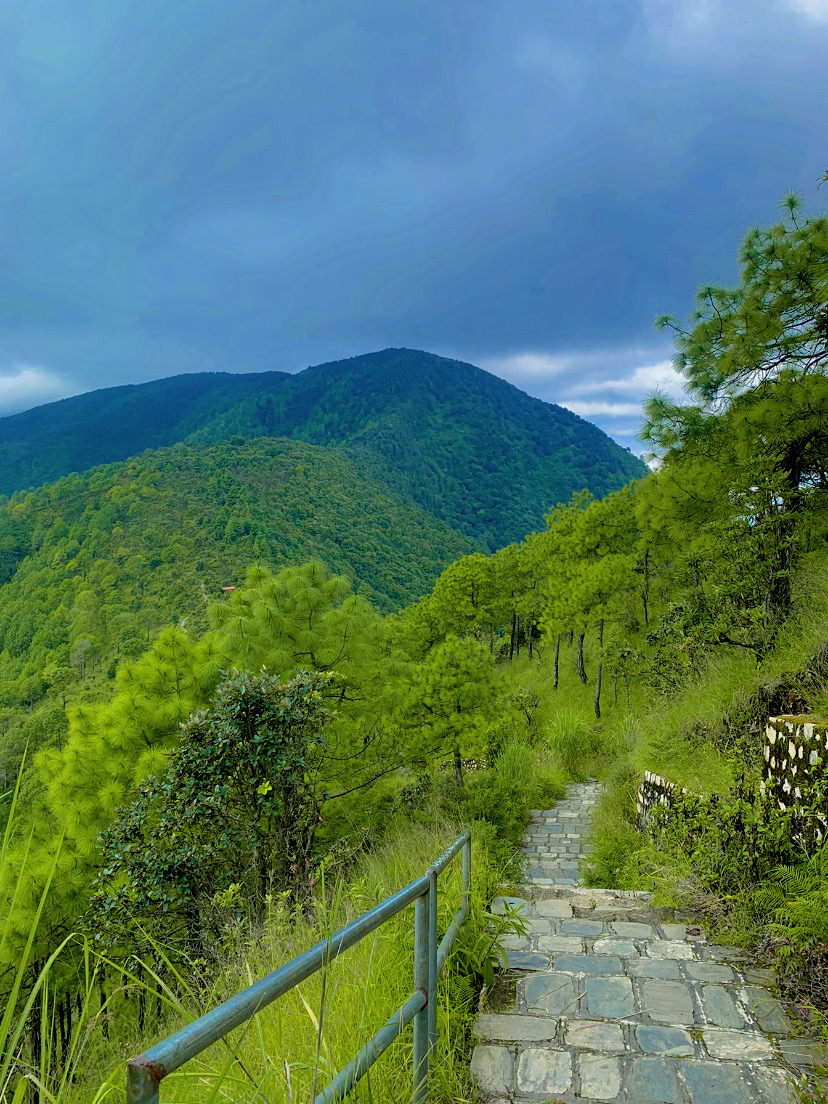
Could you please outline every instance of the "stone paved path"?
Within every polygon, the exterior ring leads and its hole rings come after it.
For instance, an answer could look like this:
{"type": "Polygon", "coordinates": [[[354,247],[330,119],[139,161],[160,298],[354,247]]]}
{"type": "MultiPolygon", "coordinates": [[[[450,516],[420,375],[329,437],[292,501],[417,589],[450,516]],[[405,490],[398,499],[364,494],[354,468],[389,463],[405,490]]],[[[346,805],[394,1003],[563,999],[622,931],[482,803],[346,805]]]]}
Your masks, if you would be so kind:
{"type": "Polygon", "coordinates": [[[794,1073],[828,1062],[811,1040],[798,1037],[783,1010],[766,987],[770,974],[749,967],[745,953],[707,943],[700,928],[677,923],[671,910],[651,907],[647,893],[584,888],[578,881],[578,858],[585,853],[584,837],[600,787],[590,783],[570,786],[566,799],[550,811],[533,813],[524,840],[528,880],[509,897],[496,898],[491,907],[500,912],[510,900],[527,919],[528,935],[508,940],[509,966],[499,999],[475,1021],[478,1040],[470,1066],[484,1100],[505,1104],[517,1101],[614,1102],[625,1104],[794,1104],[790,1081],[794,1073]]]}

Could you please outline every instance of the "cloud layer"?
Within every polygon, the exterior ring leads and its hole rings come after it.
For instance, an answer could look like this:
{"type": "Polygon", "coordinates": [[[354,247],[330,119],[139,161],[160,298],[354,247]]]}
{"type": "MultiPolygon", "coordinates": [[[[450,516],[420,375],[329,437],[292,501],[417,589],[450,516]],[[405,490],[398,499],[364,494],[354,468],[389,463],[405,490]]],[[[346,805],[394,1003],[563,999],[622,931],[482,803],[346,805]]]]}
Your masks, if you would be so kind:
{"type": "Polygon", "coordinates": [[[0,161],[4,269],[0,363],[43,366],[69,390],[155,378],[181,371],[294,369],[372,349],[401,345],[455,353],[477,363],[500,363],[526,386],[629,429],[650,368],[670,358],[650,328],[655,314],[687,315],[698,283],[735,279],[738,240],[750,225],[775,219],[778,197],[797,186],[813,207],[825,196],[813,189],[825,166],[827,0],[582,0],[577,4],[390,0],[242,2],[148,0],[133,6],[119,0],[40,0],[0,19],[0,91],[7,109],[0,161]]]}

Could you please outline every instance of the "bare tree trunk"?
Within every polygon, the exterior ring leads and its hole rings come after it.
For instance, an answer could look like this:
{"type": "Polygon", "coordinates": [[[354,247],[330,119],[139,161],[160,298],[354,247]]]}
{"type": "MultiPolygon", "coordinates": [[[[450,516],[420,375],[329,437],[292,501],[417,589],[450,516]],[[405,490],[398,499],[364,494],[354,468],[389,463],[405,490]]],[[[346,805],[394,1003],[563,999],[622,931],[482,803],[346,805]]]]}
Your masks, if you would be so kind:
{"type": "Polygon", "coordinates": [[[557,691],[559,679],[559,658],[561,638],[561,634],[558,634],[556,638],[554,657],[554,689],[557,691]]]}
{"type": "Polygon", "coordinates": [[[581,632],[578,637],[577,644],[577,671],[582,684],[586,685],[588,680],[585,669],[584,662],[583,648],[585,632],[581,632]]]}
{"type": "Polygon", "coordinates": [[[600,706],[600,701],[602,682],[603,635],[604,625],[603,618],[598,622],[598,654],[594,708],[596,719],[600,719],[601,715],[600,706]]]}

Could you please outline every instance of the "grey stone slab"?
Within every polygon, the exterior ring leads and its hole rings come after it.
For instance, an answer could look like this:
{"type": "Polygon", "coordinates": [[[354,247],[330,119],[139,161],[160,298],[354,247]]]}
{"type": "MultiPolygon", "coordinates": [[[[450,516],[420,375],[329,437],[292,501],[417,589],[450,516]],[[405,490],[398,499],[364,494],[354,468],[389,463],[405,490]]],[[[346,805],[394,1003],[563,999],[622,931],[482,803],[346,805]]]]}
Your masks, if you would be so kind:
{"type": "Polygon", "coordinates": [[[761,1094],[762,1104],[796,1104],[798,1098],[793,1086],[791,1077],[784,1070],[758,1067],[752,1072],[761,1094]]]}
{"type": "Polygon", "coordinates": [[[549,964],[549,956],[535,953],[520,951],[506,951],[508,968],[517,971],[529,971],[544,970],[548,968],[549,964]]]}
{"type": "Polygon", "coordinates": [[[656,933],[654,927],[648,924],[633,922],[612,922],[610,926],[615,935],[627,939],[651,939],[656,938],[656,933]]]}
{"type": "Polygon", "coordinates": [[[606,1102],[616,1100],[621,1089],[621,1068],[617,1058],[600,1056],[592,1054],[582,1054],[577,1057],[577,1061],[580,1078],[580,1098],[606,1102]]]}
{"type": "Polygon", "coordinates": [[[537,918],[529,917],[524,921],[528,934],[533,935],[550,935],[552,932],[552,921],[546,918],[537,918]]]}
{"type": "Polygon", "coordinates": [[[566,1045],[585,1049],[617,1054],[624,1053],[625,1049],[622,1027],[617,1023],[609,1023],[604,1021],[584,1020],[569,1020],[565,1026],[565,1039],[566,1045]]]}
{"type": "Polygon", "coordinates": [[[681,1064],[681,1075],[687,1086],[692,1104],[760,1104],[752,1091],[737,1065],[729,1063],[716,1063],[701,1061],[686,1061],[681,1064]]]}
{"type": "Polygon", "coordinates": [[[670,940],[685,940],[687,933],[687,926],[683,924],[668,924],[659,925],[664,938],[670,940]]]}
{"type": "Polygon", "coordinates": [[[530,1048],[520,1053],[517,1069],[517,1087],[519,1092],[531,1094],[558,1094],[568,1092],[572,1083],[572,1055],[567,1051],[548,1048],[530,1048]]]}
{"type": "Polygon", "coordinates": [[[541,917],[555,919],[568,919],[572,917],[572,907],[569,901],[561,898],[554,898],[552,899],[536,901],[532,907],[536,916],[541,917]]]}
{"type": "Polygon", "coordinates": [[[703,1029],[704,1044],[711,1057],[736,1061],[755,1061],[773,1057],[771,1041],[763,1034],[757,1031],[741,1031],[715,1027],[703,1029]]]}
{"type": "Polygon", "coordinates": [[[627,960],[626,965],[627,972],[630,976],[666,980],[681,980],[681,975],[678,962],[674,960],[662,960],[642,958],[627,960]]]}
{"type": "Polygon", "coordinates": [[[710,945],[707,949],[711,959],[715,961],[720,961],[738,963],[747,961],[750,957],[749,953],[742,949],[734,946],[710,945]]]}
{"type": "Polygon", "coordinates": [[[734,996],[722,985],[710,984],[702,987],[702,1002],[704,1011],[708,1021],[718,1026],[729,1028],[741,1029],[747,1026],[746,1020],[734,996]]]}
{"type": "Polygon", "coordinates": [[[790,1034],[794,1028],[779,1002],[766,989],[756,986],[745,986],[742,991],[742,998],[746,1007],[763,1030],[778,1034],[790,1034]]]}
{"type": "Polygon", "coordinates": [[[694,1017],[691,987],[687,983],[645,979],[641,982],[643,1011],[652,1019],[660,1022],[672,1024],[693,1024],[694,1017]]]}
{"type": "Polygon", "coordinates": [[[604,927],[603,922],[578,919],[573,919],[569,920],[564,920],[561,925],[561,931],[566,933],[597,937],[603,933],[604,927]]]}
{"type": "Polygon", "coordinates": [[[696,1051],[691,1037],[687,1031],[675,1027],[641,1024],[636,1027],[635,1033],[638,1044],[645,1053],[656,1054],[673,1057],[692,1057],[696,1051]]]}
{"type": "Polygon", "coordinates": [[[674,940],[658,939],[647,943],[645,947],[645,953],[649,956],[654,958],[680,960],[691,960],[697,957],[694,947],[690,943],[674,940]]]}
{"type": "Polygon", "coordinates": [[[564,972],[606,975],[623,975],[621,959],[606,955],[559,955],[554,960],[554,970],[564,972]]]}
{"type": "Polygon", "coordinates": [[[679,1092],[674,1065],[667,1059],[651,1057],[635,1057],[628,1066],[624,1080],[627,1099],[640,1104],[655,1102],[662,1104],[674,1104],[679,1098],[679,1092]]]}
{"type": "Polygon", "coordinates": [[[526,900],[522,898],[506,896],[499,896],[492,899],[490,909],[492,913],[501,915],[505,913],[507,905],[522,914],[526,913],[528,908],[528,904],[526,900]]]}
{"type": "Polygon", "coordinates": [[[602,937],[595,940],[592,949],[592,954],[613,954],[621,957],[630,958],[640,958],[640,953],[633,941],[609,937],[602,937]]]}
{"type": "Polygon", "coordinates": [[[530,945],[530,940],[528,936],[520,936],[513,934],[508,934],[501,938],[501,945],[504,950],[511,951],[529,952],[531,948],[530,945]]]}
{"type": "Polygon", "coordinates": [[[557,1030],[557,1019],[553,1018],[512,1013],[507,1014],[483,1013],[478,1016],[474,1025],[474,1034],[480,1038],[497,1041],[536,1041],[553,1040],[557,1030]]]}
{"type": "Polygon", "coordinates": [[[470,1072],[482,1091],[486,1093],[508,1093],[512,1090],[514,1082],[514,1061],[508,1049],[501,1046],[482,1045],[475,1047],[470,1064],[470,1072]]]}
{"type": "Polygon", "coordinates": [[[563,1015],[575,1015],[577,1008],[577,992],[574,978],[568,975],[544,974],[537,974],[526,979],[523,983],[524,998],[529,1012],[542,1011],[552,1016],[563,1015]]]}
{"type": "Polygon", "coordinates": [[[597,1019],[620,1019],[634,1014],[635,1008],[632,984],[629,979],[621,977],[588,977],[585,982],[586,1006],[590,1016],[597,1019]]]}
{"type": "Polygon", "coordinates": [[[724,964],[698,961],[700,962],[687,962],[685,968],[688,978],[704,982],[723,983],[733,981],[734,975],[732,968],[724,964]]]}
{"type": "Polygon", "coordinates": [[[792,1065],[802,1067],[828,1067],[828,1051],[812,1040],[804,1037],[779,1040],[777,1046],[785,1061],[792,1065]]]}
{"type": "Polygon", "coordinates": [[[584,951],[583,940],[576,936],[540,936],[537,941],[538,951],[555,956],[564,955],[582,955],[584,951]]]}

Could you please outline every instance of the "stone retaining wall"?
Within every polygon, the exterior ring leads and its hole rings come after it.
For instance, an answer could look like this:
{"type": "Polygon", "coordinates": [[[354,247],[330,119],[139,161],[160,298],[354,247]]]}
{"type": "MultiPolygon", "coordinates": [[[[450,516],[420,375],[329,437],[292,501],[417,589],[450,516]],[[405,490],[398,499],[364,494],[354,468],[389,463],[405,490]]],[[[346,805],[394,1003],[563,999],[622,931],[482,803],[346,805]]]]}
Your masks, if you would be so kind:
{"type": "MultiPolygon", "coordinates": [[[[767,722],[763,751],[765,763],[761,785],[763,793],[768,792],[775,798],[781,811],[798,806],[810,797],[817,781],[825,781],[828,761],[828,723],[825,719],[793,715],[770,717],[767,722]]],[[[828,818],[817,813],[817,820],[823,827],[816,827],[816,838],[821,840],[828,829],[828,818]]]]}
{"type": "MultiPolygon", "coordinates": [[[[828,783],[828,720],[798,715],[785,715],[768,718],[763,751],[765,764],[760,785],[763,794],[768,793],[775,799],[781,811],[800,806],[809,799],[817,781],[828,783]]],[[[655,807],[670,805],[677,789],[675,784],[652,772],[647,771],[637,793],[637,825],[641,831],[645,828],[655,807]]],[[[817,826],[814,830],[819,841],[828,833],[828,810],[825,816],[816,813],[817,826]]]]}
{"type": "MultiPolygon", "coordinates": [[[[645,771],[644,779],[640,785],[637,795],[637,826],[641,831],[646,827],[655,808],[660,805],[666,807],[671,803],[676,790],[676,784],[668,781],[662,777],[650,771],[645,771]]],[[[686,793],[687,791],[682,788],[679,792],[686,793]]]]}

